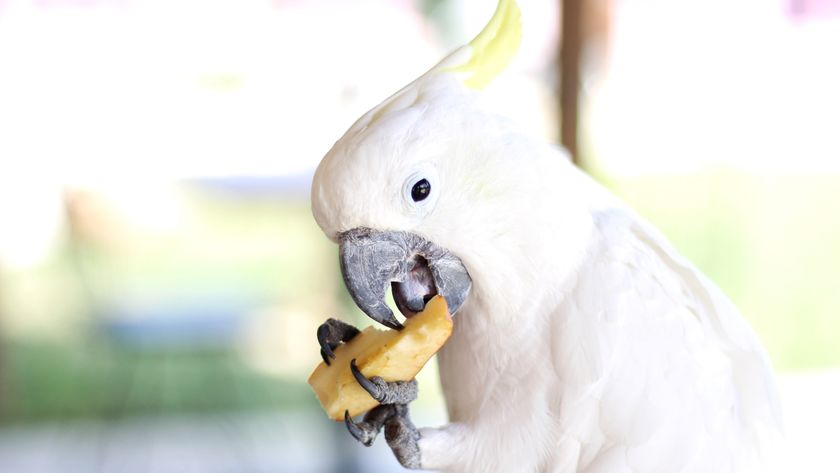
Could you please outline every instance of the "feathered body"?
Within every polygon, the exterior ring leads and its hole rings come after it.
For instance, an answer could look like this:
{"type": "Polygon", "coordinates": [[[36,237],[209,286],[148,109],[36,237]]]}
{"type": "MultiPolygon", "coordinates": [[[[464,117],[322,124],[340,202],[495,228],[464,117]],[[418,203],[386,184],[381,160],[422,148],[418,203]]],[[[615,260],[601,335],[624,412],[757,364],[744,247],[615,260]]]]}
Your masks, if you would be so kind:
{"type": "MultiPolygon", "coordinates": [[[[721,291],[683,260],[656,231],[569,165],[563,179],[547,165],[540,183],[563,182],[576,192],[570,193],[541,189],[541,195],[556,195],[543,217],[522,223],[523,229],[554,236],[548,247],[531,246],[521,249],[519,258],[541,260],[518,291],[510,290],[508,280],[523,281],[523,277],[489,257],[478,274],[494,274],[491,289],[464,304],[454,336],[439,355],[441,375],[451,421],[468,425],[453,427],[458,432],[482,432],[479,436],[464,433],[458,443],[446,438],[444,444],[457,445],[464,449],[454,456],[441,445],[447,456],[436,465],[429,457],[428,465],[454,471],[633,473],[769,471],[760,447],[780,425],[777,399],[769,363],[753,333],[721,291]],[[568,226],[550,218],[571,202],[588,207],[585,221],[568,226]],[[577,246],[585,234],[584,243],[572,265],[565,257],[553,258],[557,247],[577,246]]],[[[509,235],[493,246],[504,254],[504,239],[514,240],[509,235]]]]}
{"type": "Polygon", "coordinates": [[[460,257],[472,278],[472,292],[456,316],[453,336],[439,354],[439,368],[451,423],[443,427],[420,429],[419,449],[423,468],[457,472],[604,472],[665,473],[765,471],[761,443],[779,429],[779,411],[771,367],[756,337],[723,293],[672,249],[658,232],[572,165],[561,150],[518,131],[511,122],[481,109],[479,95],[465,89],[457,73],[438,73],[470,56],[468,45],[361,118],[324,158],[313,183],[313,212],[321,228],[333,239],[348,229],[363,227],[416,233],[460,257]],[[405,197],[406,177],[420,173],[429,175],[439,193],[428,207],[412,207],[405,197]]]}

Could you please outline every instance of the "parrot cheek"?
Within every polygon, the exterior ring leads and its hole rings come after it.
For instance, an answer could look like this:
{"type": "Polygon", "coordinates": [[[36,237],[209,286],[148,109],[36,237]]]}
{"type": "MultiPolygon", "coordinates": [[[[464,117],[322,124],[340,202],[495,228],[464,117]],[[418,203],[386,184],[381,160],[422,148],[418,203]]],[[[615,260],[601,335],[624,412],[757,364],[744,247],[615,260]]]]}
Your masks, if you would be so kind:
{"type": "Polygon", "coordinates": [[[392,231],[386,232],[361,227],[339,234],[341,272],[350,295],[361,310],[373,319],[391,328],[400,329],[401,325],[385,302],[387,289],[390,284],[396,305],[404,316],[409,317],[421,311],[432,296],[439,294],[445,298],[453,315],[465,301],[471,287],[471,279],[461,260],[448,251],[413,233],[392,231]]]}

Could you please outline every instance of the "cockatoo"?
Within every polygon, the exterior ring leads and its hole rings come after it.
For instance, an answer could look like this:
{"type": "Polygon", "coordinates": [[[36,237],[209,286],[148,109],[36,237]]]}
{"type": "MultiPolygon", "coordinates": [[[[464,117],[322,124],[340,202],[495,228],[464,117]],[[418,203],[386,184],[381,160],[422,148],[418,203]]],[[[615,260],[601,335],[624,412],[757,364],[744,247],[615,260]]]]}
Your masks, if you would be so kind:
{"type": "MultiPolygon", "coordinates": [[[[766,442],[779,431],[780,413],[771,365],[756,336],[723,292],[674,250],[660,233],[570,163],[562,150],[518,131],[514,123],[481,107],[481,92],[513,57],[521,38],[520,11],[514,0],[501,0],[491,20],[477,37],[360,118],[335,144],[316,169],[311,192],[312,214],[325,235],[339,245],[340,268],[350,295],[364,313],[388,327],[402,327],[384,301],[389,285],[398,309],[408,318],[421,310],[433,294],[444,295],[454,316],[454,333],[437,356],[450,424],[437,428],[416,428],[410,420],[408,403],[416,397],[417,382],[366,378],[352,366],[355,377],[381,404],[359,420],[345,419],[352,436],[369,446],[384,427],[386,440],[403,467],[458,472],[608,472],[691,473],[765,471],[766,442]]],[[[359,331],[332,318],[319,327],[318,338],[326,362],[334,355],[332,350],[359,331]]]]}

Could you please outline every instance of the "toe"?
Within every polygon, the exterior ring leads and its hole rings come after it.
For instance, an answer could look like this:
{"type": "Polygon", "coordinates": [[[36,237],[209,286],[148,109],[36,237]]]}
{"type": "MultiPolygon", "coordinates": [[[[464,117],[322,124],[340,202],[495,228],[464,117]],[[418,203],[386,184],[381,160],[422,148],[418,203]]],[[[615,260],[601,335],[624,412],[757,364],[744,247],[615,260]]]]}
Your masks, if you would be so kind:
{"type": "Polygon", "coordinates": [[[352,359],[350,365],[350,370],[357,382],[376,400],[381,401],[382,395],[382,390],[380,386],[372,380],[365,377],[359,370],[356,364],[356,359],[352,359]]]}

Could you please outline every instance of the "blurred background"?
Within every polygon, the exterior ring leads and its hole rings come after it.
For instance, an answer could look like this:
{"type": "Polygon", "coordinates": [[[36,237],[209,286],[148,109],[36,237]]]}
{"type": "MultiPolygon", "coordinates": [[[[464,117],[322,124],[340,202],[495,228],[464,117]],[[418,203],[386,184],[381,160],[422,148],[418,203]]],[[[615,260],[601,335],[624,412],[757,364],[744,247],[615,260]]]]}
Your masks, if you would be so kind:
{"type": "MultiPolygon", "coordinates": [[[[401,472],[382,439],[370,450],[353,443],[341,425],[327,420],[305,381],[319,359],[314,330],[329,315],[368,326],[346,296],[338,271],[336,249],[316,227],[309,210],[308,189],[315,165],[355,118],[424,71],[449,50],[469,40],[491,15],[495,2],[487,0],[0,0],[0,471],[20,473],[131,472],[401,472]]],[[[526,40],[510,71],[490,89],[503,109],[549,140],[566,143],[582,166],[645,216],[734,299],[767,347],[779,376],[791,442],[802,471],[839,471],[840,461],[832,454],[840,421],[840,275],[840,0],[523,0],[526,40]]],[[[421,397],[412,408],[418,425],[436,425],[446,421],[434,365],[420,374],[421,397]]]]}

